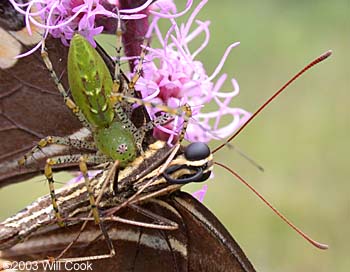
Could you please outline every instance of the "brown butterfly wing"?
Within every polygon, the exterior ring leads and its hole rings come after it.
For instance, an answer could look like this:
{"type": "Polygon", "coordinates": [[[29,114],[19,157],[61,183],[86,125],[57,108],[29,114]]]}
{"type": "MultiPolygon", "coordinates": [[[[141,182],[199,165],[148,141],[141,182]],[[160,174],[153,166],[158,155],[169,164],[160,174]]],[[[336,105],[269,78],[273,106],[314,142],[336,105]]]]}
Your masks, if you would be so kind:
{"type": "MultiPolygon", "coordinates": [[[[104,224],[112,240],[117,254],[112,258],[92,262],[94,272],[105,271],[217,271],[255,271],[253,267],[239,246],[224,227],[212,213],[202,204],[186,193],[176,192],[175,194],[144,204],[143,208],[173,221],[179,225],[178,229],[173,231],[152,229],[117,223],[104,224]]],[[[53,226],[54,230],[46,230],[39,234],[35,234],[27,241],[1,253],[1,258],[9,258],[13,260],[44,259],[48,256],[57,256],[76,235],[81,225],[76,225],[66,228],[58,228],[53,226]]],[[[82,235],[80,240],[70,249],[65,257],[78,257],[99,255],[108,253],[108,249],[97,226],[90,224],[82,235]]],[[[130,209],[122,211],[118,216],[132,220],[136,220],[144,222],[152,222],[152,220],[130,209]]]]}

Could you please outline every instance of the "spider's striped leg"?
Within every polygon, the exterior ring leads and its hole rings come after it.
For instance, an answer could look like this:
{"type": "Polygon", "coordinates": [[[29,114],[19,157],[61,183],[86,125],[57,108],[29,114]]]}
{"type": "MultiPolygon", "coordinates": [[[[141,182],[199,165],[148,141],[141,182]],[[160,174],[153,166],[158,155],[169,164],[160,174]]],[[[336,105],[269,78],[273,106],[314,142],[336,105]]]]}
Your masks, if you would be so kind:
{"type": "Polygon", "coordinates": [[[68,95],[64,87],[53,68],[53,65],[50,59],[47,51],[45,47],[45,41],[43,38],[41,52],[41,56],[47,68],[59,91],[63,97],[65,105],[67,106],[80,121],[83,125],[83,126],[87,128],[91,131],[91,127],[89,123],[87,121],[85,117],[79,108],[74,102],[68,95]]]}
{"type": "Polygon", "coordinates": [[[57,203],[57,198],[55,193],[54,184],[54,180],[52,170],[52,166],[57,165],[63,163],[71,163],[78,162],[80,155],[70,155],[68,156],[64,156],[53,158],[48,159],[45,166],[44,171],[45,176],[48,181],[50,193],[51,200],[56,219],[57,219],[57,224],[61,227],[65,226],[63,219],[59,211],[57,203]]]}
{"type": "Polygon", "coordinates": [[[150,121],[146,124],[138,129],[142,131],[143,135],[148,131],[158,126],[161,126],[166,124],[173,120],[174,116],[183,116],[184,120],[181,131],[179,135],[178,142],[181,143],[185,136],[186,131],[189,121],[192,116],[192,110],[189,104],[185,104],[182,106],[178,108],[172,108],[165,106],[154,104],[155,103],[141,102],[146,106],[154,107],[158,109],[159,109],[164,112],[164,114],[159,116],[156,118],[150,121]]]}
{"type": "Polygon", "coordinates": [[[142,73],[142,65],[144,61],[146,53],[146,47],[148,44],[148,39],[144,39],[143,46],[142,46],[138,64],[135,70],[134,75],[130,81],[127,78],[123,73],[120,68],[121,64],[122,38],[122,31],[119,10],[117,10],[117,16],[118,18],[116,32],[116,55],[114,80],[115,84],[114,92],[118,92],[124,95],[128,96],[135,97],[135,85],[140,77],[142,73]],[[123,80],[127,85],[126,87],[122,86],[123,80]]]}
{"type": "Polygon", "coordinates": [[[74,155],[59,156],[48,159],[45,166],[44,172],[49,184],[50,193],[53,209],[58,222],[58,226],[64,226],[63,219],[59,211],[56,194],[55,195],[54,182],[55,182],[53,176],[52,167],[56,165],[72,163],[78,163],[79,161],[80,169],[83,174],[85,183],[89,197],[90,205],[93,212],[94,218],[97,225],[100,221],[98,210],[95,201],[92,188],[91,188],[88,176],[87,175],[87,169],[86,164],[99,164],[104,163],[110,161],[106,156],[102,155],[91,154],[87,155],[76,154],[74,155]]]}
{"type": "MultiPolygon", "coordinates": [[[[139,61],[137,65],[133,76],[128,84],[129,91],[130,89],[132,93],[133,94],[135,91],[135,86],[139,78],[141,77],[142,73],[142,66],[145,58],[146,52],[146,47],[148,43],[148,41],[149,40],[145,39],[143,45],[139,59],[139,61]]],[[[133,95],[131,95],[129,96],[136,97],[133,95]]]]}
{"type": "Polygon", "coordinates": [[[97,151],[96,146],[94,142],[90,142],[82,140],[74,139],[67,137],[51,136],[47,136],[39,141],[32,149],[32,150],[25,154],[18,162],[19,165],[24,165],[29,158],[34,157],[34,154],[39,151],[43,148],[49,145],[54,144],[63,145],[79,149],[84,149],[93,151],[97,151]]]}
{"type": "Polygon", "coordinates": [[[117,13],[118,17],[116,31],[116,57],[115,62],[114,81],[113,92],[118,92],[125,89],[121,88],[120,88],[124,79],[120,68],[121,64],[122,41],[122,34],[121,21],[119,13],[119,11],[117,8],[117,13]]]}
{"type": "Polygon", "coordinates": [[[79,168],[84,178],[85,186],[86,186],[89,198],[91,210],[92,210],[93,216],[96,224],[99,224],[100,222],[100,217],[98,209],[96,205],[95,199],[92,188],[91,187],[88,174],[88,170],[86,162],[87,159],[86,156],[81,156],[79,162],[79,168]]]}
{"type": "MultiPolygon", "coordinates": [[[[143,44],[140,55],[138,58],[138,62],[136,68],[134,69],[134,73],[133,77],[129,80],[129,79],[125,80],[124,85],[125,86],[120,86],[124,89],[122,90],[124,91],[118,92],[125,96],[132,97],[141,98],[140,94],[141,93],[134,89],[137,82],[141,76],[143,71],[143,65],[145,58],[147,50],[147,46],[149,41],[148,39],[144,39],[143,44]]],[[[123,102],[128,105],[123,107],[126,109],[130,109],[130,113],[129,116],[131,116],[131,114],[134,109],[130,103],[127,103],[123,102]]]]}
{"type": "MultiPolygon", "coordinates": [[[[135,95],[134,90],[130,90],[128,86],[129,82],[129,80],[126,75],[125,75],[121,69],[121,61],[122,47],[123,49],[122,42],[122,37],[123,33],[121,25],[121,21],[119,11],[117,8],[117,25],[115,34],[116,36],[116,49],[115,47],[116,52],[115,63],[114,77],[113,86],[113,93],[121,93],[124,95],[133,97],[135,95]]],[[[132,105],[124,101],[121,106],[124,110],[124,111],[130,119],[133,110],[132,105]]]]}

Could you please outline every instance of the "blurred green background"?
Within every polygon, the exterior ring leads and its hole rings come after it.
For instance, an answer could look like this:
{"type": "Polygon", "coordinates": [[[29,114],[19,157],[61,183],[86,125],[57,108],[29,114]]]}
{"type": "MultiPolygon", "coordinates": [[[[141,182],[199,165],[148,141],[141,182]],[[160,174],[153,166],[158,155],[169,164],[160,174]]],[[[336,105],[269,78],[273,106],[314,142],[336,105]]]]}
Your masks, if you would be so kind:
{"type": "MultiPolygon", "coordinates": [[[[330,245],[329,250],[323,251],[313,248],[277,217],[252,193],[224,170],[215,168],[215,179],[208,182],[209,188],[204,204],[211,209],[228,229],[239,243],[258,271],[350,271],[350,190],[348,162],[350,122],[349,118],[350,96],[349,52],[350,48],[350,4],[349,0],[324,1],[275,1],[241,1],[209,1],[197,18],[211,21],[211,42],[199,57],[204,63],[209,75],[213,71],[226,48],[231,42],[240,41],[241,45],[232,51],[223,71],[238,80],[241,92],[234,105],[252,112],[296,72],[314,58],[330,48],[334,53],[332,57],[306,74],[294,84],[235,139],[233,143],[265,168],[265,173],[260,172],[235,152],[227,148],[215,154],[215,160],[226,163],[241,175],[298,226],[315,239],[330,245]]],[[[36,181],[11,186],[0,191],[0,214],[2,219],[19,210],[39,196],[48,192],[47,185],[40,176],[36,181]]],[[[192,191],[199,187],[186,186],[186,191],[192,191]]],[[[184,6],[184,1],[178,1],[180,8],[184,6]]]]}

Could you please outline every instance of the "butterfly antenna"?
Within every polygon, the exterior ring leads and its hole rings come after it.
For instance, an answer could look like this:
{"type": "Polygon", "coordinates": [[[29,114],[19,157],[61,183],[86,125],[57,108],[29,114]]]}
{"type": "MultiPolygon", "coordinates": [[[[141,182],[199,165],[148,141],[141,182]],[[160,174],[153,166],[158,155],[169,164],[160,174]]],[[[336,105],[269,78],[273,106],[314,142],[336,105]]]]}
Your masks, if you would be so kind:
{"type": "Polygon", "coordinates": [[[290,221],[280,212],[275,208],[251,185],[246,181],[237,173],[233,170],[231,169],[227,166],[218,162],[213,163],[219,166],[220,166],[228,171],[234,176],[242,183],[246,186],[256,195],[269,207],[271,208],[274,213],[278,216],[293,229],[306,240],[314,246],[318,248],[323,250],[328,249],[329,246],[325,244],[320,243],[314,240],[302,231],[297,227],[290,221]]]}
{"type": "Polygon", "coordinates": [[[331,56],[332,52],[333,51],[329,50],[318,57],[312,61],[297,73],[275,93],[263,104],[259,107],[245,123],[230,137],[223,143],[214,149],[212,153],[216,152],[222,148],[235,138],[256,116],[269,104],[278,96],[292,83],[304,73],[311,68],[317,64],[321,62],[331,56]]]}

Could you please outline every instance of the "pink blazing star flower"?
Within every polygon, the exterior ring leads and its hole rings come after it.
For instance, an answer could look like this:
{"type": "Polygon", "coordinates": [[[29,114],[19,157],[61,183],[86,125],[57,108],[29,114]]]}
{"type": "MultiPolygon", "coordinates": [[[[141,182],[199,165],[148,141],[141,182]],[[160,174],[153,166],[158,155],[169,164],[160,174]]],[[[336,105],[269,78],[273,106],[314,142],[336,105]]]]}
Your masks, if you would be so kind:
{"type": "MultiPolygon", "coordinates": [[[[63,44],[68,45],[70,40],[75,33],[79,33],[85,37],[93,46],[97,46],[93,38],[102,32],[105,27],[96,25],[96,20],[100,17],[114,18],[117,19],[118,15],[116,11],[116,6],[111,5],[108,0],[30,0],[26,3],[18,2],[15,0],[9,0],[16,10],[21,14],[25,15],[28,32],[32,32],[31,26],[33,25],[39,29],[43,29],[45,33],[45,37],[49,33],[56,38],[60,38],[63,44]]],[[[119,10],[119,13],[122,19],[139,19],[144,17],[147,15],[139,14],[131,14],[146,8],[146,7],[152,3],[152,0],[147,0],[145,4],[138,8],[133,9],[119,10]]],[[[40,44],[35,49],[39,48],[40,44]]]]}
{"type": "MultiPolygon", "coordinates": [[[[150,25],[148,36],[153,32],[160,43],[162,48],[147,47],[148,52],[143,68],[143,76],[137,82],[136,89],[140,91],[144,100],[169,106],[171,108],[177,108],[186,103],[191,106],[193,112],[185,136],[187,140],[207,142],[212,139],[223,139],[228,137],[248,119],[250,114],[243,109],[230,107],[230,102],[239,92],[239,87],[235,79],[231,78],[232,90],[228,92],[219,91],[227,77],[226,73],[221,75],[215,83],[212,81],[219,73],[230,51],[240,43],[230,44],[212,75],[208,76],[201,62],[196,60],[196,56],[203,50],[208,43],[210,35],[208,27],[211,22],[195,20],[196,16],[207,1],[202,1],[194,10],[185,24],[178,25],[174,19],[174,15],[169,13],[170,8],[164,13],[155,13],[153,20],[150,25]],[[169,18],[172,25],[164,37],[158,26],[159,17],[169,18]],[[201,46],[194,52],[190,52],[189,45],[201,33],[205,33],[205,39],[201,46]],[[216,111],[208,112],[203,111],[204,105],[212,102],[216,104],[216,111]],[[232,122],[223,127],[219,127],[222,116],[231,116],[232,122]],[[193,31],[190,31],[194,20],[197,26],[193,31]]],[[[154,136],[159,139],[166,140],[170,143],[179,135],[184,119],[180,117],[176,117],[171,123],[161,127],[157,127],[154,131],[154,136]]],[[[159,113],[157,107],[147,108],[153,120],[159,113]]]]}

